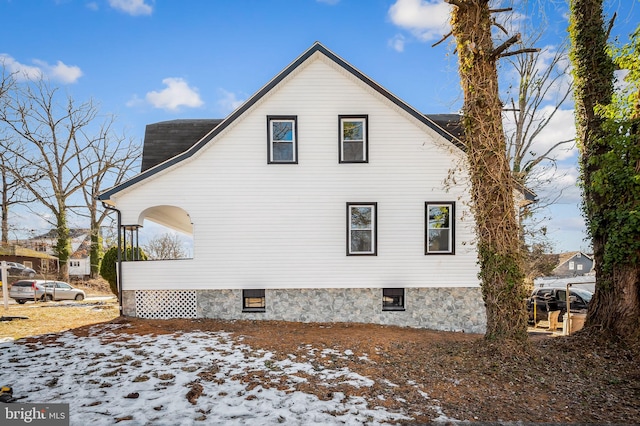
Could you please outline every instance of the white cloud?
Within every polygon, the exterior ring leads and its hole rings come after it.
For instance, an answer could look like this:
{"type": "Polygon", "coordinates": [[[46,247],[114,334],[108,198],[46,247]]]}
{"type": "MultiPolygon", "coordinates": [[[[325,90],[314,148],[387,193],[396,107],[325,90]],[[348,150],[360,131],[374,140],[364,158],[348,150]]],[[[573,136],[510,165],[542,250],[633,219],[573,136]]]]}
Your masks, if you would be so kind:
{"type": "Polygon", "coordinates": [[[143,15],[151,15],[153,11],[153,7],[145,3],[145,0],[109,0],[109,5],[113,8],[134,16],[143,15]]]}
{"type": "Polygon", "coordinates": [[[78,66],[69,66],[60,61],[57,61],[56,65],[50,65],[43,61],[35,60],[34,62],[38,65],[44,70],[44,74],[53,79],[65,83],[73,83],[77,81],[83,74],[81,70],[78,66]]]}
{"type": "Polygon", "coordinates": [[[388,45],[398,52],[403,52],[406,41],[405,37],[400,34],[396,34],[393,38],[389,40],[388,45]]]}
{"type": "Polygon", "coordinates": [[[244,101],[244,99],[239,99],[235,93],[230,92],[223,89],[217,89],[221,97],[217,102],[223,112],[227,114],[233,111],[241,105],[244,101]]]}
{"type": "Polygon", "coordinates": [[[155,107],[173,111],[178,110],[181,106],[193,108],[202,106],[204,102],[201,99],[197,89],[189,87],[186,81],[180,78],[166,78],[161,82],[167,86],[163,91],[153,91],[146,94],[146,100],[155,107]]]}
{"type": "Polygon", "coordinates": [[[83,74],[81,70],[78,66],[70,66],[65,64],[61,61],[57,61],[56,65],[51,65],[44,61],[40,60],[33,60],[35,65],[28,65],[20,63],[10,56],[5,54],[0,54],[0,61],[9,73],[15,73],[17,79],[35,79],[46,78],[68,84],[77,82],[83,74]]]}
{"type": "Polygon", "coordinates": [[[540,180],[550,182],[546,185],[537,189],[537,194],[540,199],[555,200],[554,204],[579,204],[582,198],[582,193],[579,184],[579,171],[576,164],[566,164],[564,165],[559,165],[557,169],[553,168],[549,168],[542,172],[538,177],[540,180]]]}
{"type": "Polygon", "coordinates": [[[410,31],[415,37],[422,41],[426,41],[438,38],[449,32],[449,21],[451,6],[441,0],[397,0],[389,9],[388,14],[393,24],[410,31]]]}
{"type": "MultiPolygon", "coordinates": [[[[574,110],[561,110],[557,111],[549,123],[539,134],[536,138],[533,148],[537,154],[542,154],[558,142],[573,139],[576,137],[574,110]]],[[[566,144],[554,151],[553,158],[560,160],[564,160],[576,154],[576,148],[571,144],[566,144]]],[[[546,106],[539,111],[540,117],[548,117],[553,111],[554,106],[546,106]]]]}

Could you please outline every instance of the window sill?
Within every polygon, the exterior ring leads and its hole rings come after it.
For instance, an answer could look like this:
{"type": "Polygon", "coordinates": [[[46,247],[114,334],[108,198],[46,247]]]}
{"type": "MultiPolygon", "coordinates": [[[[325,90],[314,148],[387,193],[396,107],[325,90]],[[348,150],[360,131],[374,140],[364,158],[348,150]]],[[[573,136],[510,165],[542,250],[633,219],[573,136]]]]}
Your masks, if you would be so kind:
{"type": "Polygon", "coordinates": [[[262,308],[245,308],[241,311],[244,313],[261,313],[266,312],[266,309],[262,308]]]}
{"type": "Polygon", "coordinates": [[[391,307],[384,307],[383,306],[382,311],[405,311],[407,310],[403,307],[395,307],[397,308],[391,307]]]}

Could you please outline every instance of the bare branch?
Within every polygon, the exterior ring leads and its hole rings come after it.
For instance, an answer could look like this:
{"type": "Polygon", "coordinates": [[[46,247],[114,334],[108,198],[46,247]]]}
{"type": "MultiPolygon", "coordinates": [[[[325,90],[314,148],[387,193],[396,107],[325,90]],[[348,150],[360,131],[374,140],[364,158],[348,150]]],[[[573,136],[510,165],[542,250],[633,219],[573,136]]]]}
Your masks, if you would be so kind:
{"type": "Polygon", "coordinates": [[[504,53],[499,55],[499,57],[505,57],[512,56],[524,53],[534,53],[539,52],[542,50],[538,48],[524,48],[511,52],[504,53]]]}
{"type": "Polygon", "coordinates": [[[491,56],[495,57],[499,57],[502,53],[503,52],[511,46],[516,43],[520,40],[520,35],[519,33],[511,37],[499,46],[492,51],[491,56]]]}
{"type": "Polygon", "coordinates": [[[504,34],[508,35],[508,32],[506,28],[499,23],[494,19],[492,19],[492,25],[493,25],[500,29],[504,34]]]}
{"type": "Polygon", "coordinates": [[[448,32],[450,33],[445,34],[439,41],[431,45],[433,46],[430,47],[435,47],[443,42],[452,35],[452,32],[448,32]]]}
{"type": "Polygon", "coordinates": [[[491,9],[490,8],[489,13],[499,13],[511,11],[514,9],[510,7],[507,8],[491,9]]]}

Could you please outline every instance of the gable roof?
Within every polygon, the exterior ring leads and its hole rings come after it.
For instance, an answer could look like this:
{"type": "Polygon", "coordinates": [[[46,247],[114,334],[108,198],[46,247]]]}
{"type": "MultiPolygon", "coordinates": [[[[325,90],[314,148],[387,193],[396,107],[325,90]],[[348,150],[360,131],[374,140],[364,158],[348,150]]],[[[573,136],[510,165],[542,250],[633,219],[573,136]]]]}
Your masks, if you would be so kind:
{"type": "MultiPolygon", "coordinates": [[[[228,116],[214,127],[191,147],[159,164],[144,170],[140,173],[127,181],[115,186],[100,194],[97,198],[101,201],[109,201],[111,196],[172,166],[192,156],[202,148],[248,110],[282,81],[316,53],[320,53],[367,85],[413,117],[427,126],[462,150],[464,150],[464,146],[457,136],[450,133],[427,116],[419,112],[381,86],[317,41],[312,46],[245,102],[228,116]]],[[[441,121],[445,121],[443,116],[441,121]]]]}

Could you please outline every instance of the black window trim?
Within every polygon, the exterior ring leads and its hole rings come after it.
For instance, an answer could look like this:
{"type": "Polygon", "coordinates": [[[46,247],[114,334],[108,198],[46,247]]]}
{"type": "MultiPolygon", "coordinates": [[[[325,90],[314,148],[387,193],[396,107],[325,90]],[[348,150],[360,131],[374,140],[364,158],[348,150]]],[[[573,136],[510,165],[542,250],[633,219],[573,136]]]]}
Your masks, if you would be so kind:
{"type": "Polygon", "coordinates": [[[338,148],[339,164],[360,164],[369,162],[369,146],[368,127],[369,129],[368,120],[368,114],[351,114],[347,115],[339,115],[338,118],[338,148]],[[365,124],[364,125],[363,143],[364,147],[363,152],[363,160],[358,161],[344,160],[343,142],[343,138],[342,123],[344,119],[363,119],[365,124]]]}
{"type": "Polygon", "coordinates": [[[267,115],[267,159],[268,164],[298,164],[298,132],[297,115],[267,115]],[[294,125],[293,134],[293,154],[294,158],[293,161],[277,161],[273,160],[272,156],[271,123],[273,121],[283,121],[287,120],[289,121],[293,121],[294,125]]]}
{"type": "Polygon", "coordinates": [[[406,292],[405,288],[382,288],[382,311],[406,311],[406,292]],[[402,299],[402,304],[399,306],[389,305],[385,306],[384,302],[384,298],[387,297],[397,296],[400,295],[402,299]]]}
{"type": "Polygon", "coordinates": [[[455,255],[455,248],[456,244],[455,233],[455,201],[426,201],[424,211],[424,245],[425,255],[455,255]],[[429,225],[428,210],[430,205],[450,205],[450,227],[451,229],[450,250],[445,252],[429,252],[429,225]]]}
{"type": "Polygon", "coordinates": [[[266,294],[265,289],[242,289],[242,312],[266,312],[266,294]],[[246,306],[246,298],[262,298],[264,301],[264,307],[250,307],[246,306]]]}
{"type": "Polygon", "coordinates": [[[346,202],[346,252],[347,256],[377,256],[377,244],[378,226],[377,222],[378,212],[377,202],[346,202]],[[350,208],[353,206],[373,206],[372,231],[372,253],[360,252],[351,253],[351,217],[350,208]]]}

